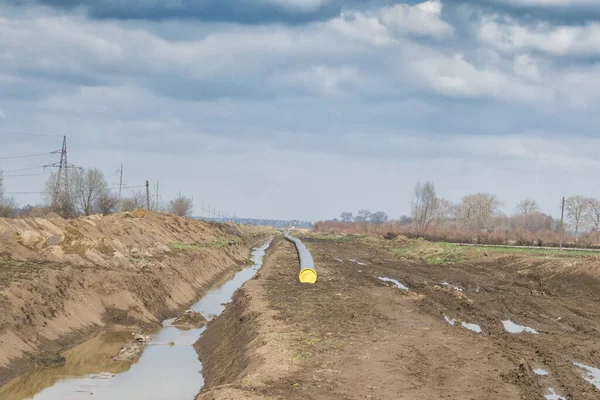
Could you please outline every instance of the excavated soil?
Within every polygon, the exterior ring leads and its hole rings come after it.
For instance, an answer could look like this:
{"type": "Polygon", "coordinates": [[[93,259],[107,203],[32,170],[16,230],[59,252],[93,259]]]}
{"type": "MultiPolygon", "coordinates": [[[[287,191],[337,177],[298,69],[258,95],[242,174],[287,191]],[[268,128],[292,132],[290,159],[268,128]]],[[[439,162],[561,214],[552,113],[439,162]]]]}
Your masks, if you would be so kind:
{"type": "Polygon", "coordinates": [[[187,311],[173,321],[172,324],[174,326],[181,329],[192,329],[201,328],[205,326],[207,322],[206,318],[200,313],[191,310],[187,310],[187,311]]]}
{"type": "Polygon", "coordinates": [[[206,384],[198,399],[540,399],[552,390],[568,399],[599,399],[600,392],[585,379],[584,371],[572,363],[576,362],[600,368],[600,262],[589,258],[561,259],[494,253],[471,257],[461,261],[430,264],[401,258],[390,248],[400,244],[382,240],[334,239],[307,236],[303,240],[313,255],[319,275],[316,285],[303,285],[298,282],[299,263],[293,245],[282,240],[275,241],[270,248],[260,273],[237,294],[231,306],[218,318],[209,323],[206,331],[197,344],[206,384]],[[509,319],[516,324],[535,329],[539,334],[506,332],[502,322],[509,319]],[[476,333],[461,326],[462,322],[479,325],[482,333],[476,333]],[[393,283],[378,278],[390,278],[407,287],[405,291],[393,283]],[[535,375],[534,369],[544,369],[549,375],[535,375]]]}
{"type": "Polygon", "coordinates": [[[160,325],[160,321],[176,315],[191,305],[210,286],[248,261],[251,247],[270,233],[264,229],[195,221],[171,215],[139,210],[105,217],[93,216],[71,220],[52,218],[0,219],[0,385],[28,369],[58,364],[65,361],[58,352],[91,338],[110,326],[119,325],[150,329],[160,325]]]}

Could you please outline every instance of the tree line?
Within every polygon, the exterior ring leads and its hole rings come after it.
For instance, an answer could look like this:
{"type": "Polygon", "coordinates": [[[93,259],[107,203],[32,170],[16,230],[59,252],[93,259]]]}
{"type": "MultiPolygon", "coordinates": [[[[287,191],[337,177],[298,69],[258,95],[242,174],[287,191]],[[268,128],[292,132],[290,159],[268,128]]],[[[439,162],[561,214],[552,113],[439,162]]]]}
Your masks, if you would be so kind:
{"type": "Polygon", "coordinates": [[[2,169],[0,169],[0,217],[43,216],[52,211],[65,218],[98,214],[106,215],[121,211],[130,211],[136,209],[149,209],[149,211],[162,211],[182,216],[191,217],[193,210],[193,202],[191,198],[179,194],[178,196],[166,203],[162,203],[157,197],[155,192],[150,192],[149,197],[143,190],[137,190],[127,196],[119,198],[118,190],[110,187],[103,173],[100,169],[94,167],[85,169],[74,169],[68,171],[68,193],[59,186],[60,182],[57,173],[53,172],[45,183],[45,187],[42,193],[43,203],[35,206],[29,205],[21,206],[11,197],[6,194],[2,169]]]}
{"type": "Polygon", "coordinates": [[[352,212],[343,212],[340,217],[340,220],[345,223],[356,222],[366,222],[375,224],[379,225],[384,223],[388,220],[388,216],[384,211],[379,211],[372,213],[370,210],[362,209],[358,211],[355,217],[352,212]]]}
{"type": "MultiPolygon", "coordinates": [[[[537,201],[532,199],[525,199],[518,202],[509,215],[499,211],[504,204],[494,193],[483,192],[467,194],[459,201],[455,203],[438,196],[434,181],[416,182],[412,195],[410,215],[405,215],[391,221],[384,212],[372,213],[361,209],[356,217],[346,211],[333,221],[317,223],[316,229],[323,230],[335,229],[354,233],[378,232],[382,233],[394,230],[404,234],[426,237],[436,240],[444,240],[460,242],[478,242],[492,244],[546,245],[558,245],[562,235],[566,243],[588,246],[600,244],[600,199],[579,195],[567,197],[564,204],[564,221],[542,212],[537,201]]],[[[557,203],[557,210],[560,215],[562,205],[557,203]]]]}

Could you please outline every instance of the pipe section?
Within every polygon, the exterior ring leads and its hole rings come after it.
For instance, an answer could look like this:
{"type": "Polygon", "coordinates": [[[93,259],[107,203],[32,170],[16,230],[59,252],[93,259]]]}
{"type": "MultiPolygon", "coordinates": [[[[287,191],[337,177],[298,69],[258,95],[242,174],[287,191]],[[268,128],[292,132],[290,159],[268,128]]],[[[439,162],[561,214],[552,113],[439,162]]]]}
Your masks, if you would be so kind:
{"type": "Polygon", "coordinates": [[[291,236],[287,232],[284,237],[289,241],[295,244],[299,256],[300,264],[300,268],[299,279],[301,283],[309,283],[314,284],[317,279],[317,275],[313,259],[310,253],[304,244],[297,238],[291,236]]]}

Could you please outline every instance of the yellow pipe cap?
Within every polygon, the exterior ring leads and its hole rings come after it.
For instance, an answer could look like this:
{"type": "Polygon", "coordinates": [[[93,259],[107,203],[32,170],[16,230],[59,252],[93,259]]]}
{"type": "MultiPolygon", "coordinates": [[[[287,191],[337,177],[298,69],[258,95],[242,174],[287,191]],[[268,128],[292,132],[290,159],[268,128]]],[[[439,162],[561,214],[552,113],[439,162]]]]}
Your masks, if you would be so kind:
{"type": "Polygon", "coordinates": [[[314,270],[309,268],[306,268],[301,271],[299,275],[299,279],[301,283],[309,283],[313,284],[316,282],[317,278],[317,274],[314,270]]]}

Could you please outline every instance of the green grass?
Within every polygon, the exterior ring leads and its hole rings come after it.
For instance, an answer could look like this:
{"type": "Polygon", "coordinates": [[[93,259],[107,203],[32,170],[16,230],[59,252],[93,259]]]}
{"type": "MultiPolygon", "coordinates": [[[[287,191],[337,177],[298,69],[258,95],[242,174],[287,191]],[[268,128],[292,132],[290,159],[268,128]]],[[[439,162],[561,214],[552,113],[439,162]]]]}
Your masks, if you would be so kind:
{"type": "Polygon", "coordinates": [[[238,239],[219,238],[215,240],[210,242],[192,244],[186,243],[172,243],[170,247],[176,250],[186,251],[199,249],[204,248],[224,248],[229,247],[231,242],[235,243],[239,243],[238,239]]]}
{"type": "Polygon", "coordinates": [[[497,253],[518,254],[548,257],[564,258],[600,256],[600,251],[570,250],[558,250],[543,248],[527,248],[505,247],[491,247],[459,246],[455,244],[446,244],[449,246],[459,249],[465,249],[469,248],[473,251],[481,253],[485,252],[490,253],[497,253]]]}
{"type": "Polygon", "coordinates": [[[8,266],[19,267],[23,266],[27,263],[23,261],[7,260],[0,260],[0,265],[4,266],[8,266]]]}
{"type": "Polygon", "coordinates": [[[600,256],[600,252],[579,250],[564,250],[560,251],[552,249],[538,248],[489,247],[469,246],[461,246],[456,244],[439,242],[437,243],[428,242],[421,240],[416,240],[405,246],[392,249],[394,255],[402,259],[427,263],[431,265],[438,265],[450,262],[459,263],[466,261],[470,258],[477,258],[483,256],[484,253],[491,254],[507,254],[526,255],[547,258],[566,258],[596,257],[600,256]]]}
{"type": "Polygon", "coordinates": [[[461,262],[466,260],[465,248],[463,248],[446,243],[431,243],[423,241],[416,241],[408,245],[393,249],[394,254],[400,258],[425,262],[431,265],[438,265],[449,262],[461,262]]]}
{"type": "Polygon", "coordinates": [[[197,249],[200,247],[199,246],[195,244],[179,243],[175,243],[171,244],[171,247],[176,250],[190,250],[197,249]]]}

